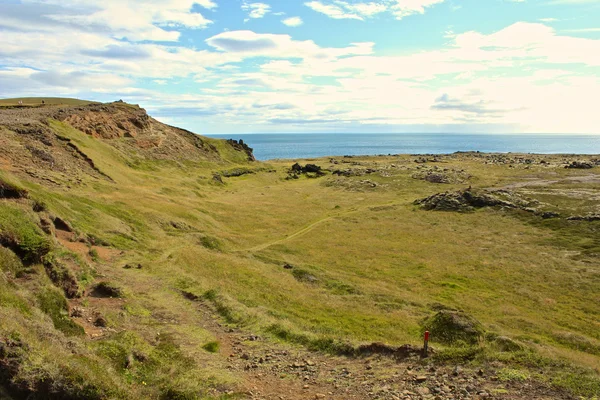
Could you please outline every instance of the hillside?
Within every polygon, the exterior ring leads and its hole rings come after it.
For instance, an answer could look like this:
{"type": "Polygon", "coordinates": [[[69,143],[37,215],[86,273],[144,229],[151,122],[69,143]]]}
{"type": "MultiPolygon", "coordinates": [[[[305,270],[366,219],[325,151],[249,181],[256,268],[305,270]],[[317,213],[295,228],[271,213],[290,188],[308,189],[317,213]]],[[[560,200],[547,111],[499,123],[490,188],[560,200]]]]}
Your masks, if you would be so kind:
{"type": "Polygon", "coordinates": [[[21,105],[27,107],[39,107],[43,105],[62,106],[81,106],[91,104],[93,103],[98,104],[98,102],[69,98],[43,97],[24,97],[20,98],[0,99],[0,107],[13,107],[21,105]]]}
{"type": "Polygon", "coordinates": [[[29,108],[0,108],[0,399],[177,399],[216,398],[293,399],[320,398],[343,399],[593,399],[600,391],[600,156],[588,156],[461,153],[439,156],[342,157],[260,163],[253,160],[251,149],[242,143],[206,138],[156,121],[137,106],[119,102],[106,104],[51,104],[29,108]],[[431,331],[433,352],[427,359],[419,357],[423,330],[431,331]]]}

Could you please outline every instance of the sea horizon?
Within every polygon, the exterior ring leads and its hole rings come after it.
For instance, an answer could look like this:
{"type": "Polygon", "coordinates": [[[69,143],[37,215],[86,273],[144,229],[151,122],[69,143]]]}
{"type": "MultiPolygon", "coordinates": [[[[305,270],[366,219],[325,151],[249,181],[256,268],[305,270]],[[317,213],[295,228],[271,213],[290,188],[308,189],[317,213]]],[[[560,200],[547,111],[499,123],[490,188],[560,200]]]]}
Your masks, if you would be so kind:
{"type": "Polygon", "coordinates": [[[508,133],[466,133],[460,134],[440,133],[326,133],[305,132],[301,133],[257,133],[235,134],[204,134],[213,138],[242,140],[254,149],[255,156],[258,160],[314,158],[347,155],[358,156],[402,154],[444,154],[474,151],[490,153],[570,154],[583,155],[593,155],[600,154],[600,134],[559,134],[537,133],[520,134],[508,133]]]}

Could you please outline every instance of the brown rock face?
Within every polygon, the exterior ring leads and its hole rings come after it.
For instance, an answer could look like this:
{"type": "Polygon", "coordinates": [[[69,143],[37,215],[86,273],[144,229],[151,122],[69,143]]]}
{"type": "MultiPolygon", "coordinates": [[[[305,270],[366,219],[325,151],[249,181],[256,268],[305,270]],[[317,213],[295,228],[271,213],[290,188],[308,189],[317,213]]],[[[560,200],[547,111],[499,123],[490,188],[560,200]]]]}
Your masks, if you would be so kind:
{"type": "Polygon", "coordinates": [[[120,105],[99,105],[97,106],[87,107],[81,111],[67,116],[63,121],[68,123],[72,126],[96,138],[105,139],[116,139],[125,137],[134,138],[151,132],[151,118],[147,115],[145,110],[139,107],[120,105]]]}
{"type": "MultiPolygon", "coordinates": [[[[73,141],[54,132],[51,121],[57,120],[108,144],[118,150],[124,161],[130,166],[140,165],[146,160],[151,160],[219,162],[223,160],[222,156],[211,140],[182,129],[164,124],[147,115],[146,111],[138,106],[120,102],[103,104],[97,103],[80,106],[57,106],[26,108],[27,109],[0,108],[0,165],[15,172],[28,175],[32,179],[58,184],[67,180],[74,184],[80,184],[83,175],[91,175],[98,178],[111,180],[88,154],[73,141]]],[[[229,141],[228,145],[249,161],[253,161],[252,149],[241,141],[229,141]]]]}

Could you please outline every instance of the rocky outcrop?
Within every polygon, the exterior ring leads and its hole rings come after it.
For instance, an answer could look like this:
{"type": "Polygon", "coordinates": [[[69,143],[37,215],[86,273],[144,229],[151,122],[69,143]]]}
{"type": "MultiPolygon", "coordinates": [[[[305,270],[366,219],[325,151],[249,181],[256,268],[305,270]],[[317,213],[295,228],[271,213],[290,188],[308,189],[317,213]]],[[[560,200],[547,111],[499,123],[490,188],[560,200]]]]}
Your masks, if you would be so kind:
{"type": "Polygon", "coordinates": [[[320,177],[325,175],[325,173],[320,166],[313,164],[307,164],[303,166],[298,163],[294,163],[288,172],[288,176],[287,179],[298,179],[300,175],[304,174],[310,177],[320,177]]]}
{"type": "Polygon", "coordinates": [[[466,313],[461,311],[445,309],[439,311],[434,315],[427,319],[423,323],[423,331],[430,331],[432,341],[447,344],[455,344],[464,343],[473,345],[477,343],[482,339],[485,332],[481,323],[466,313]]]}
{"type": "MultiPolygon", "coordinates": [[[[71,137],[65,129],[72,127],[117,149],[120,159],[130,167],[143,167],[148,160],[207,162],[255,160],[251,149],[242,141],[229,141],[223,146],[214,146],[216,139],[205,138],[191,132],[164,124],[150,117],[142,107],[121,102],[103,104],[97,103],[73,106],[54,106],[20,109],[16,108],[0,109],[0,159],[4,160],[6,167],[36,180],[59,185],[66,183],[79,185],[88,176],[106,180],[112,180],[90,155],[87,148],[71,137]]],[[[4,191],[8,195],[15,195],[8,191],[4,191]]]]}
{"type": "Polygon", "coordinates": [[[416,200],[413,204],[421,206],[424,210],[447,211],[471,211],[477,208],[490,207],[521,208],[526,208],[528,203],[516,197],[512,192],[506,191],[499,191],[493,192],[474,190],[469,188],[461,191],[439,193],[422,199],[416,200]]]}
{"type": "Polygon", "coordinates": [[[589,215],[579,216],[572,216],[567,218],[567,220],[572,221],[588,221],[586,222],[600,221],[600,214],[587,214],[589,215]]]}
{"type": "Polygon", "coordinates": [[[574,161],[572,161],[572,162],[564,167],[567,169],[592,169],[594,166],[594,164],[590,162],[574,161]]]}
{"type": "Polygon", "coordinates": [[[229,144],[235,149],[242,152],[246,153],[248,157],[248,161],[256,161],[256,160],[253,154],[253,149],[250,147],[241,139],[239,141],[232,139],[228,139],[227,142],[229,144]]]}

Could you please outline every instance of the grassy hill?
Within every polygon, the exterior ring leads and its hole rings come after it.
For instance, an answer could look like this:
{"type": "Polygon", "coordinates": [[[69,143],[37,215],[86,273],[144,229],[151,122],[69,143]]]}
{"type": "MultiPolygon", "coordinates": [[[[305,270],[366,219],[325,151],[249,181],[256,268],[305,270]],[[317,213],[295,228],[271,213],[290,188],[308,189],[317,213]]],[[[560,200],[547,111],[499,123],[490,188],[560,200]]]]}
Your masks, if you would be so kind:
{"type": "MultiPolygon", "coordinates": [[[[551,398],[591,397],[600,392],[600,250],[599,221],[567,218],[597,214],[600,178],[597,167],[587,170],[563,168],[571,159],[564,156],[457,154],[428,159],[411,156],[333,158],[303,161],[321,165],[324,174],[291,172],[293,161],[249,162],[245,153],[224,141],[202,138],[214,156],[179,159],[140,146],[148,142],[145,136],[104,138],[74,128],[81,118],[49,119],[50,145],[26,140],[17,123],[2,128],[0,229],[0,381],[16,399],[31,393],[55,393],[62,398],[251,398],[247,392],[297,390],[284,398],[306,398],[308,383],[331,391],[331,398],[373,398],[385,381],[401,394],[403,378],[392,374],[400,365],[369,357],[374,366],[366,371],[364,359],[356,360],[361,345],[379,341],[389,346],[420,345],[423,329],[431,329],[435,355],[426,360],[410,360],[415,369],[440,368],[484,369],[481,390],[499,398],[536,398],[522,387],[542,387],[551,398]],[[455,211],[428,211],[412,203],[433,194],[467,188],[505,188],[498,195],[520,207],[498,206],[455,211]],[[310,368],[297,375],[293,353],[303,365],[309,357],[329,366],[313,377],[310,368]],[[462,337],[472,327],[434,320],[439,315],[462,315],[482,328],[462,337]],[[33,149],[11,161],[9,141],[33,149]],[[332,374],[343,366],[358,375],[353,379],[332,374]],[[44,159],[41,151],[54,156],[54,163],[44,159]],[[459,338],[445,339],[457,329],[459,338]],[[326,354],[346,355],[342,360],[326,354]]],[[[590,157],[582,161],[599,163],[590,157]]]]}
{"type": "Polygon", "coordinates": [[[22,101],[22,105],[27,106],[38,106],[42,105],[42,100],[47,105],[66,105],[75,106],[86,105],[98,102],[69,98],[41,97],[24,97],[22,98],[16,98],[0,99],[0,107],[5,106],[15,106],[19,105],[19,101],[22,101]]]}

